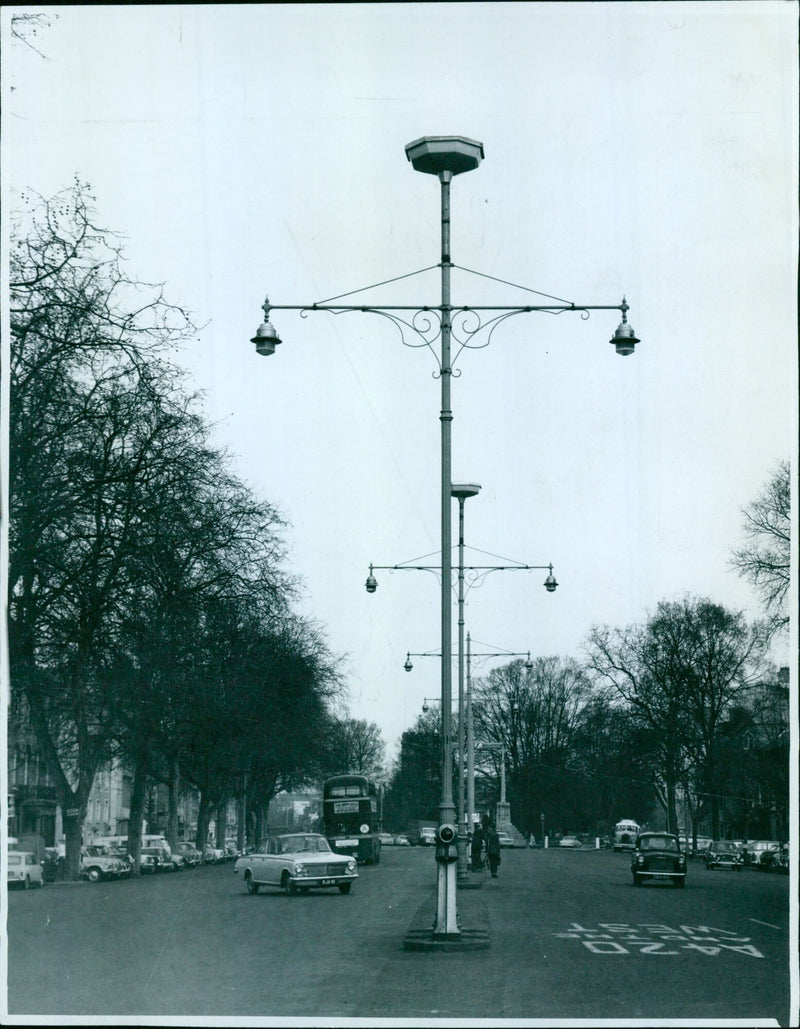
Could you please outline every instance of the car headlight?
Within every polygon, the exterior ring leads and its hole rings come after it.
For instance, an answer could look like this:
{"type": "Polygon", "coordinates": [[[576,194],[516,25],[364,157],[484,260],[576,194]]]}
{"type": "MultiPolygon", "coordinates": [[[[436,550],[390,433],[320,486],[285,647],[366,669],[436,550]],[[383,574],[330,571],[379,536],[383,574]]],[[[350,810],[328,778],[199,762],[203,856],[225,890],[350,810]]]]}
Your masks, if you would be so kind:
{"type": "Polygon", "coordinates": [[[643,865],[644,863],[644,856],[640,854],[638,854],[636,859],[636,863],[639,865],[643,865]]]}
{"type": "Polygon", "coordinates": [[[295,876],[308,876],[309,873],[307,867],[302,863],[298,863],[295,867],[295,876]]]}
{"type": "Polygon", "coordinates": [[[685,865],[686,860],[685,855],[681,854],[678,859],[678,864],[681,866],[685,865]]]}
{"type": "Polygon", "coordinates": [[[352,860],[347,862],[347,870],[350,875],[356,871],[356,862],[352,860]]]}

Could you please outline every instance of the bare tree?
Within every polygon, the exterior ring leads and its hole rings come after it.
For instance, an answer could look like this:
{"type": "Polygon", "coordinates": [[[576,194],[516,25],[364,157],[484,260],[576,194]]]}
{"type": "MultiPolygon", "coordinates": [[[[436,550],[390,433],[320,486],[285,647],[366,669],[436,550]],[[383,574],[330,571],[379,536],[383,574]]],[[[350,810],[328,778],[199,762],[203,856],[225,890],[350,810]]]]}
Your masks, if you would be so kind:
{"type": "Polygon", "coordinates": [[[374,778],[382,775],[385,756],[385,744],[378,726],[365,720],[347,718],[340,720],[334,720],[330,729],[328,762],[333,773],[355,772],[374,778]]]}
{"type": "MultiPolygon", "coordinates": [[[[676,787],[685,782],[693,783],[696,791],[717,797],[719,727],[740,693],[750,685],[763,655],[763,635],[757,626],[747,627],[742,614],[730,612],[709,600],[688,597],[679,602],[661,602],[646,623],[619,630],[596,626],[591,632],[588,647],[590,666],[598,677],[652,733],[654,748],[652,756],[654,778],[663,784],[663,799],[669,831],[677,832],[676,787]]],[[[712,805],[713,832],[719,832],[719,812],[715,801],[712,805]]]]}
{"type": "Polygon", "coordinates": [[[749,542],[733,552],[731,563],[740,575],[753,585],[760,596],[767,619],[767,631],[770,638],[788,631],[789,619],[787,599],[791,578],[791,528],[790,463],[782,460],[761,492],[742,512],[745,518],[744,532],[749,542]]]}
{"type": "Polygon", "coordinates": [[[150,417],[165,375],[155,355],[193,329],[184,312],[165,303],[159,288],[149,290],[124,274],[118,241],[95,223],[87,188],[80,183],[51,199],[23,197],[23,211],[14,217],[10,260],[9,607],[9,648],[13,689],[24,692],[30,719],[64,809],[68,873],[79,874],[80,831],[91,786],[99,764],[108,757],[113,740],[114,705],[109,693],[109,656],[114,650],[115,608],[125,590],[127,553],[136,533],[136,490],[165,454],[161,448],[170,418],[150,417]]]}

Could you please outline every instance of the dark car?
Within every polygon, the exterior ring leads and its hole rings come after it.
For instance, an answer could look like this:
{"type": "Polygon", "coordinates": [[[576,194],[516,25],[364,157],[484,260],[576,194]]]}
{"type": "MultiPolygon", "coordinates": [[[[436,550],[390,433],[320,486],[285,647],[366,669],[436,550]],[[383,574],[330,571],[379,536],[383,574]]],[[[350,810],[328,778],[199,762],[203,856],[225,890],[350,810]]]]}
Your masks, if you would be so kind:
{"type": "Polygon", "coordinates": [[[789,864],[788,845],[779,845],[762,852],[759,859],[759,868],[764,871],[777,872],[785,874],[789,874],[789,864]]]}
{"type": "Polygon", "coordinates": [[[631,862],[631,867],[634,886],[641,886],[646,879],[670,881],[679,888],[685,887],[686,873],[686,857],[681,849],[678,837],[667,832],[645,832],[637,836],[631,862]]]}
{"type": "Polygon", "coordinates": [[[715,840],[710,843],[704,854],[706,869],[725,867],[741,871],[744,861],[743,856],[738,846],[731,841],[721,840],[715,840]]]}

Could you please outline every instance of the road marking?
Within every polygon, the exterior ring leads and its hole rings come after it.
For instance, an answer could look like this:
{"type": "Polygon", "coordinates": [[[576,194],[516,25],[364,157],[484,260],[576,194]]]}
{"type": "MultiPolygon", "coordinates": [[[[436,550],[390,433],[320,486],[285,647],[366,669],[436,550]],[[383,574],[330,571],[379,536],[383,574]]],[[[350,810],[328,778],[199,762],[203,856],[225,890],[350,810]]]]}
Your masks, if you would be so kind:
{"type": "Polygon", "coordinates": [[[780,931],[782,927],[774,925],[773,924],[764,922],[757,919],[750,918],[749,920],[761,925],[763,925],[780,931]]]}
{"type": "Polygon", "coordinates": [[[763,960],[764,955],[750,942],[750,938],[730,931],[707,926],[681,925],[676,928],[667,925],[646,923],[629,924],[625,923],[600,923],[597,928],[589,928],[573,921],[565,931],[553,933],[556,938],[579,940],[586,949],[595,954],[615,955],[637,953],[664,956],[679,956],[681,951],[690,951],[711,956],[718,956],[724,951],[735,952],[763,960]]]}

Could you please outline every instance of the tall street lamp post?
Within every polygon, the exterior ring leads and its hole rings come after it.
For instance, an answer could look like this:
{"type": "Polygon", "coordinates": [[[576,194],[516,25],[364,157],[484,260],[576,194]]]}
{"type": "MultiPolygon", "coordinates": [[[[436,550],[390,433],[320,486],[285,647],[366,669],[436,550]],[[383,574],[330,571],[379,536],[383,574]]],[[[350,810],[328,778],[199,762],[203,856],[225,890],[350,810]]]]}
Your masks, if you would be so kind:
{"type": "MultiPolygon", "coordinates": [[[[464,565],[464,502],[470,497],[477,495],[481,487],[476,484],[452,484],[451,495],[459,501],[459,532],[457,586],[459,635],[458,642],[458,669],[457,750],[459,764],[457,786],[458,824],[457,849],[457,888],[476,885],[470,881],[468,871],[467,837],[469,825],[466,800],[464,793],[464,770],[465,751],[469,754],[469,748],[464,745],[465,724],[468,720],[465,715],[464,694],[464,626],[465,572],[469,572],[469,581],[466,591],[481,583],[491,572],[509,570],[547,570],[548,574],[543,584],[548,593],[553,593],[559,585],[553,573],[553,565],[529,565],[520,563],[497,565],[464,565]]],[[[374,570],[420,570],[439,575],[442,570],[441,565],[424,565],[407,562],[391,566],[370,565],[365,584],[366,591],[372,595],[377,591],[378,582],[374,574],[374,570]]],[[[407,672],[411,669],[410,654],[405,665],[407,672]]],[[[419,656],[435,656],[430,653],[419,656]]]]}
{"type": "Polygon", "coordinates": [[[458,843],[457,882],[463,886],[469,881],[467,848],[468,844],[468,829],[464,789],[465,759],[464,733],[465,728],[464,683],[464,507],[466,499],[477,495],[481,487],[476,484],[452,484],[451,495],[457,499],[459,508],[458,613],[458,799],[458,843]]]}
{"type": "MultiPolygon", "coordinates": [[[[466,723],[466,792],[462,820],[467,827],[464,838],[474,823],[475,809],[475,748],[472,706],[471,673],[473,658],[483,659],[491,657],[526,657],[525,666],[529,671],[532,667],[530,652],[514,652],[499,650],[471,652],[471,635],[466,633],[466,675],[465,708],[459,708],[459,724],[466,723]]],[[[414,669],[410,657],[440,657],[439,653],[434,651],[408,653],[404,665],[405,672],[410,672],[414,669]]],[[[463,878],[459,867],[458,888],[466,888],[469,877],[465,866],[463,878]]],[[[430,710],[427,703],[431,698],[425,697],[422,708],[423,712],[430,710]]],[[[463,745],[464,736],[462,731],[459,737],[459,747],[463,745]]],[[[464,768],[460,761],[459,768],[464,768]]]]}
{"type": "MultiPolygon", "coordinates": [[[[628,305],[625,299],[617,305],[590,305],[565,302],[549,297],[550,302],[544,305],[492,306],[451,306],[450,195],[450,184],[455,175],[477,169],[484,156],[483,144],[462,136],[429,136],[413,141],[406,146],[406,155],[414,170],[437,176],[441,187],[441,303],[437,308],[428,305],[408,306],[345,305],[326,302],[297,305],[273,305],[267,297],[263,305],[265,318],[252,340],[258,353],[265,356],[273,354],[280,339],[269,320],[271,310],[326,311],[337,313],[356,311],[380,313],[394,322],[403,336],[404,328],[414,332],[431,351],[436,338],[440,339],[439,373],[441,380],[441,463],[440,496],[442,571],[441,608],[441,698],[443,723],[442,792],[439,811],[442,826],[452,824],[455,815],[451,778],[452,754],[451,709],[451,612],[450,605],[451,547],[450,502],[451,478],[451,379],[453,372],[451,353],[454,315],[470,314],[470,325],[460,325],[460,348],[468,347],[478,332],[487,331],[490,336],[499,322],[521,312],[542,311],[557,313],[565,311],[579,312],[586,318],[591,310],[620,310],[623,318],[611,340],[619,355],[630,355],[639,341],[627,320],[628,305]],[[425,314],[421,324],[413,318],[409,323],[400,312],[410,310],[425,314]],[[484,324],[480,312],[495,312],[484,324]]],[[[437,913],[432,935],[433,945],[458,941],[461,934],[456,907],[456,872],[446,847],[437,850],[437,913]]],[[[428,949],[420,938],[418,947],[406,943],[407,949],[428,949]]]]}

